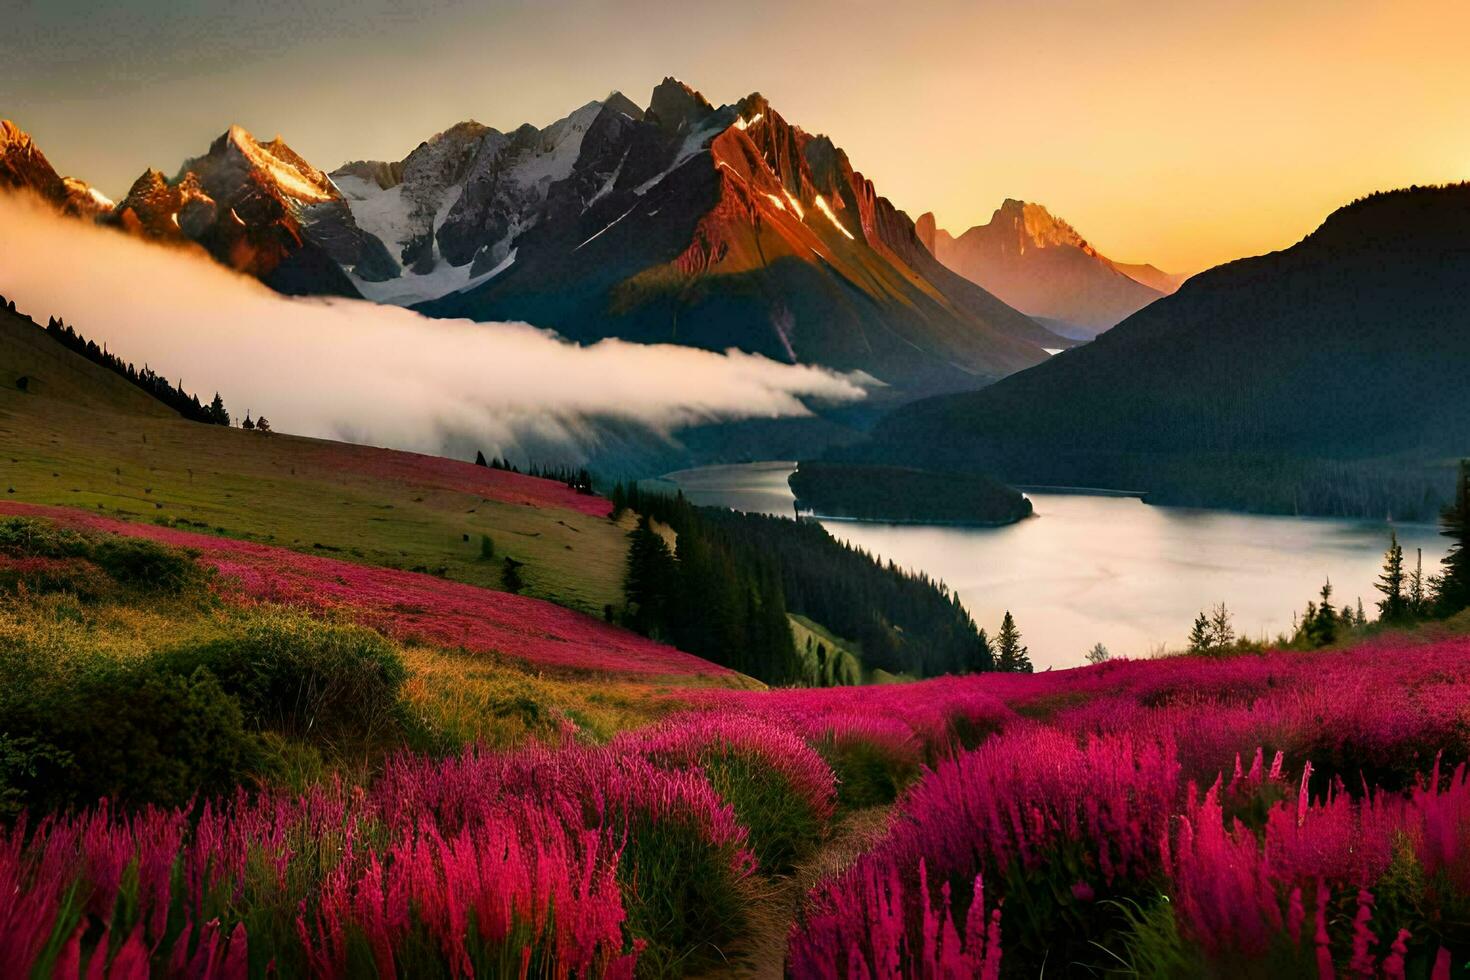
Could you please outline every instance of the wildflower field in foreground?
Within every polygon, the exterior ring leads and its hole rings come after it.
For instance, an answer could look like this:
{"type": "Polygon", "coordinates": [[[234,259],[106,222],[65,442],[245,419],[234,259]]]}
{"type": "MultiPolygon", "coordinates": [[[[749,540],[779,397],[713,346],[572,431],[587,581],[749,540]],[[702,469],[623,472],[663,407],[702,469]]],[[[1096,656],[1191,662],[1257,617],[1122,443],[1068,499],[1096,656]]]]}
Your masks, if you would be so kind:
{"type": "Polygon", "coordinates": [[[805,977],[1112,975],[1163,977],[1454,977],[1470,967],[1470,638],[1442,632],[1423,640],[1390,633],[1347,650],[1192,655],[1030,675],[989,674],[865,688],[767,690],[732,686],[742,678],[583,615],[437,578],[83,514],[5,505],[30,516],[0,523],[0,960],[5,974],[44,977],[701,976],[749,968],[805,977]],[[516,665],[565,672],[546,679],[516,665]]]}
{"type": "Polygon", "coordinates": [[[1028,677],[975,676],[872,689],[678,692],[681,709],[666,720],[594,746],[569,725],[560,744],[498,751],[472,747],[442,758],[400,753],[364,788],[328,783],[304,793],[264,791],[179,808],[125,813],[108,806],[16,823],[0,850],[0,960],[37,975],[90,976],[659,976],[716,972],[737,964],[772,883],[810,857],[847,812],[898,798],[878,843],[809,894],[790,930],[786,970],[795,977],[979,977],[1051,975],[1448,977],[1464,974],[1470,948],[1470,640],[1382,641],[1341,652],[1251,654],[1126,662],[1028,677]]]}

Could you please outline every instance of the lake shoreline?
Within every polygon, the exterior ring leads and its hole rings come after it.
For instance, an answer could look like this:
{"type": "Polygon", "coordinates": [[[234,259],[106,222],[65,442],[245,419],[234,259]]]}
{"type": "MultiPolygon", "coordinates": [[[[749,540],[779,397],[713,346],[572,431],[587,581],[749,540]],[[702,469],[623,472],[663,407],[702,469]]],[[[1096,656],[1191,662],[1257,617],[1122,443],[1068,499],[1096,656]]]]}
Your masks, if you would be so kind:
{"type": "MultiPolygon", "coordinates": [[[[890,562],[944,582],[980,624],[993,632],[1006,610],[1014,614],[1037,669],[1078,667],[1093,644],[1101,642],[1116,656],[1142,657],[1185,647],[1189,627],[1198,612],[1224,602],[1234,615],[1236,634],[1268,642],[1293,629],[1293,622],[1330,576],[1336,605],[1372,607],[1379,594],[1374,588],[1391,531],[1404,548],[1406,569],[1412,570],[1420,547],[1426,574],[1436,569],[1447,543],[1433,525],[1258,513],[1157,505],[1135,496],[1032,488],[1027,493],[1039,518],[996,527],[883,522],[808,514],[836,537],[890,562]]],[[[768,462],[682,472],[665,485],[679,486],[693,503],[793,518],[794,498],[786,479],[794,463],[768,462]]]]}

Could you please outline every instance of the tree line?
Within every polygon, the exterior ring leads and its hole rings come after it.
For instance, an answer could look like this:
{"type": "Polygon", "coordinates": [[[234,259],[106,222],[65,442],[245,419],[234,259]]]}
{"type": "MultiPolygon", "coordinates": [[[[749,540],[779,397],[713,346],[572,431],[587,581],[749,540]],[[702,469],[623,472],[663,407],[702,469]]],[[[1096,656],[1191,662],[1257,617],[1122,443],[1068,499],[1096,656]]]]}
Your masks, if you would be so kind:
{"type": "Polygon", "coordinates": [[[51,317],[45,329],[47,334],[73,352],[125,379],[191,421],[209,424],[230,425],[231,419],[220,394],[216,392],[210,404],[202,404],[198,397],[185,391],[181,381],[174,383],[145,365],[140,369],[87,338],[58,318],[51,317]]]}
{"type": "Polygon", "coordinates": [[[487,459],[482,451],[477,451],[475,465],[534,477],[563,483],[579,493],[590,495],[594,493],[594,481],[590,470],[585,467],[557,466],[542,466],[531,462],[524,471],[508,459],[497,456],[487,459]]]}
{"type": "MultiPolygon", "coordinates": [[[[1410,569],[1396,533],[1392,533],[1375,589],[1383,596],[1376,602],[1378,626],[1410,626],[1425,621],[1448,618],[1470,608],[1470,460],[1459,461],[1453,501],[1440,511],[1439,532],[1452,541],[1437,573],[1426,572],[1420,548],[1410,569]]],[[[1335,605],[1330,577],[1301,613],[1295,615],[1291,633],[1278,637],[1278,645],[1298,649],[1320,649],[1366,632],[1371,624],[1361,598],[1354,604],[1335,605]]],[[[1187,638],[1190,652],[1232,651],[1255,645],[1235,634],[1227,607],[1222,603],[1207,612],[1200,611],[1187,638]]]]}

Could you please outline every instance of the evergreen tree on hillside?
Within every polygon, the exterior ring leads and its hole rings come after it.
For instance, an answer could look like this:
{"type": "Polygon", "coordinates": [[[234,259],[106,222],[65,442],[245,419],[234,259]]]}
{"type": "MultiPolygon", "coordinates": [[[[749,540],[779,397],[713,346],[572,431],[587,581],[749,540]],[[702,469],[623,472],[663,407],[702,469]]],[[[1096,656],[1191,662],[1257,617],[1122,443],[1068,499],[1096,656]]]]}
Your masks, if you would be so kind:
{"type": "Polygon", "coordinates": [[[674,559],[663,537],[653,529],[648,518],[644,517],[629,535],[630,545],[628,553],[625,586],[629,615],[629,626],[640,633],[658,638],[666,634],[668,627],[668,605],[675,578],[674,559]]]}
{"type": "Polygon", "coordinates": [[[1321,591],[1321,601],[1315,610],[1315,614],[1308,629],[1308,635],[1314,645],[1320,647],[1332,644],[1337,638],[1339,616],[1331,603],[1332,587],[1328,578],[1321,591]]]}
{"type": "Polygon", "coordinates": [[[483,453],[483,451],[477,450],[474,464],[481,467],[488,467],[489,465],[483,453]]]}
{"type": "Polygon", "coordinates": [[[1210,621],[1202,610],[1197,616],[1190,632],[1188,641],[1190,652],[1204,652],[1212,646],[1212,635],[1210,621]]]}
{"type": "Polygon", "coordinates": [[[1451,539],[1450,547],[1442,562],[1442,571],[1438,579],[1436,610],[1443,616],[1453,615],[1470,605],[1470,460],[1460,460],[1454,502],[1441,513],[1440,533],[1451,539]]]}
{"type": "Polygon", "coordinates": [[[1384,594],[1384,598],[1377,603],[1381,620],[1385,622],[1396,622],[1403,619],[1407,611],[1407,603],[1404,591],[1405,580],[1402,548],[1398,542],[1396,532],[1391,532],[1391,542],[1385,554],[1383,570],[1375,587],[1384,594]]]}
{"type": "Polygon", "coordinates": [[[997,670],[1009,672],[1031,673],[1033,668],[1029,658],[1027,647],[1021,644],[1021,634],[1010,611],[1006,610],[997,638],[997,670]]]}
{"type": "Polygon", "coordinates": [[[212,401],[208,409],[208,414],[210,419],[213,423],[226,426],[230,425],[231,419],[220,394],[216,392],[212,401]]]}
{"type": "Polygon", "coordinates": [[[996,670],[995,649],[986,631],[982,628],[978,632],[975,648],[975,655],[970,667],[970,673],[990,672],[996,670]]]}
{"type": "Polygon", "coordinates": [[[1408,576],[1407,613],[1416,618],[1420,618],[1428,614],[1429,608],[1429,599],[1426,579],[1423,572],[1422,553],[1422,548],[1417,548],[1416,553],[1416,563],[1414,571],[1408,576]]]}
{"type": "Polygon", "coordinates": [[[1221,602],[1212,610],[1209,623],[1210,637],[1210,647],[1223,649],[1232,646],[1236,639],[1232,623],[1232,615],[1227,608],[1225,603],[1221,602]]]}

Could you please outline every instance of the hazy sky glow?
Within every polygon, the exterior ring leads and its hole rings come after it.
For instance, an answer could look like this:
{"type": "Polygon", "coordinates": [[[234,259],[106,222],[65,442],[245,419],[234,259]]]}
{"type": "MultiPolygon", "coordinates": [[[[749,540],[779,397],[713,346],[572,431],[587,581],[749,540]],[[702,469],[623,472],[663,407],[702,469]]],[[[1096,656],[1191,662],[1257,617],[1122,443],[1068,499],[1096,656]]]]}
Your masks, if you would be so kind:
{"type": "Polygon", "coordinates": [[[1008,195],[1043,202],[1115,258],[1185,271],[1291,244],[1340,203],[1376,188],[1470,178],[1470,4],[1460,0],[1195,0],[1036,0],[1028,2],[830,0],[473,2],[464,0],[113,0],[0,0],[6,40],[0,62],[0,112],[32,132],[58,168],[118,196],[147,165],[170,172],[234,121],[265,138],[277,134],[325,169],[352,158],[400,158],[427,136],[467,117],[507,130],[525,121],[543,124],[616,87],[642,104],[659,78],[673,73],[720,104],[759,89],[793,122],[831,135],[883,192],[913,216],[931,208],[952,231],[980,222],[1008,195]]]}

